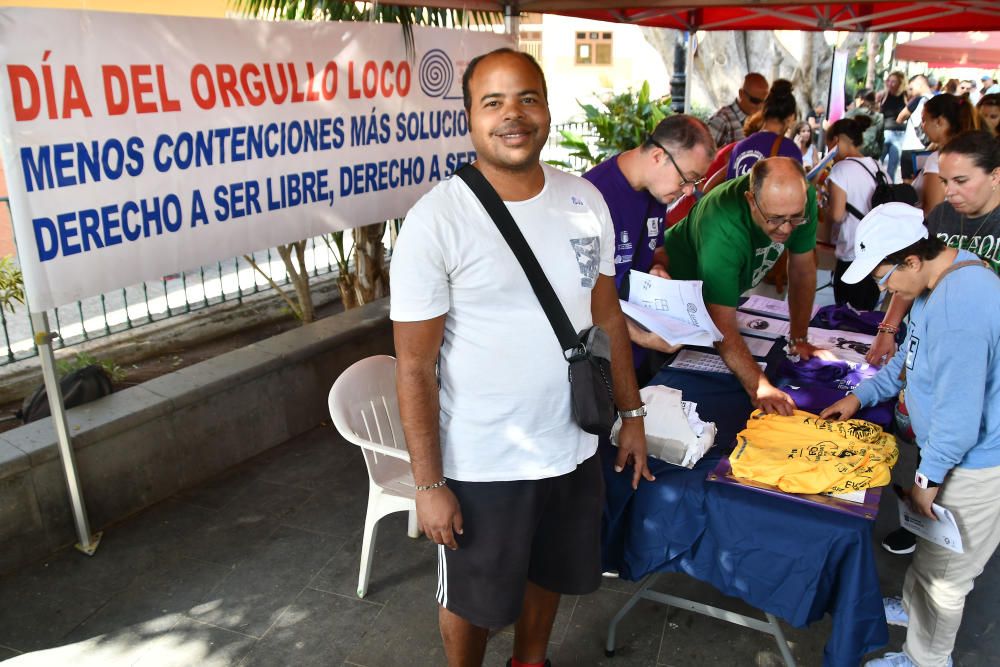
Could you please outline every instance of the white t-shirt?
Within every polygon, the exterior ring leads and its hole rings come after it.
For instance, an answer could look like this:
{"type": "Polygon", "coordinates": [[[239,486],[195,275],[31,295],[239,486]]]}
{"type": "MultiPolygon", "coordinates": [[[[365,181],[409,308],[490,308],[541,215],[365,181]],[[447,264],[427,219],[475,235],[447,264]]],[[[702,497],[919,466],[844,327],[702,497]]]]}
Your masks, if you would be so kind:
{"type": "MultiPolygon", "coordinates": [[[[834,165],[827,179],[845,191],[847,202],[864,215],[871,209],[870,200],[876,186],[876,182],[872,175],[878,170],[885,174],[885,170],[871,157],[843,159],[834,165]]],[[[842,261],[851,261],[855,260],[854,245],[857,229],[861,221],[848,210],[845,217],[840,223],[836,243],[835,256],[842,261]]]]}
{"type": "MultiPolygon", "coordinates": [[[[482,205],[461,179],[453,177],[431,190],[408,212],[392,256],[390,316],[393,321],[421,321],[447,314],[439,364],[440,388],[440,436],[445,477],[465,481],[493,481],[548,478],[568,473],[596,451],[597,437],[581,430],[572,419],[566,362],[560,344],[519,263],[482,205]]],[[[542,191],[529,201],[505,202],[577,331],[592,326],[591,294],[599,273],[614,277],[614,234],[610,214],[601,194],[590,182],[543,164],[545,183],[542,191]]]]}
{"type": "Polygon", "coordinates": [[[902,146],[901,150],[924,150],[925,146],[918,136],[916,129],[922,122],[922,112],[924,104],[926,103],[927,97],[922,97],[916,108],[907,120],[902,146]]]}
{"type": "Polygon", "coordinates": [[[912,184],[918,195],[921,205],[924,199],[924,187],[927,179],[932,178],[937,178],[939,173],[939,151],[935,151],[927,156],[920,171],[917,176],[913,181],[912,184]]]}

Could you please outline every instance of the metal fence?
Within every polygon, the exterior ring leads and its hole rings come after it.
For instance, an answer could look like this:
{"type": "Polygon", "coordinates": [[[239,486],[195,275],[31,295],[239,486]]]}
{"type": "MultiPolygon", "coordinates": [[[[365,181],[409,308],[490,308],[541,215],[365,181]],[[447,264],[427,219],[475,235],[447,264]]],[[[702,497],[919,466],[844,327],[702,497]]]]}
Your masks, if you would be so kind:
{"type": "MultiPolygon", "coordinates": [[[[223,303],[240,302],[247,296],[272,289],[262,275],[242,256],[116,290],[51,310],[48,314],[53,331],[60,335],[53,344],[57,349],[71,346],[223,303]]],[[[0,309],[0,366],[35,356],[34,333],[25,305],[11,313],[0,309]]],[[[567,162],[578,173],[590,166],[584,161],[570,156],[569,151],[559,145],[563,128],[590,140],[591,127],[585,123],[554,124],[542,158],[567,162]]],[[[306,267],[311,277],[338,273],[336,259],[321,236],[307,240],[306,267]]],[[[290,282],[283,263],[275,248],[254,252],[252,258],[278,285],[285,286],[290,282]]],[[[388,224],[385,241],[390,248],[395,238],[395,225],[388,224]]],[[[345,234],[346,247],[351,247],[349,230],[345,234]]],[[[9,206],[8,198],[0,198],[3,203],[9,206]]]]}
{"type": "MultiPolygon", "coordinates": [[[[240,256],[119,289],[48,311],[50,325],[59,336],[53,344],[57,349],[71,346],[223,303],[241,302],[245,297],[272,289],[266,280],[245,258],[240,256]]],[[[20,306],[12,313],[0,309],[0,366],[38,355],[33,340],[34,332],[25,306],[20,306]]],[[[306,268],[311,277],[337,273],[337,264],[334,256],[321,236],[308,240],[305,254],[306,268]]],[[[252,253],[253,261],[280,286],[289,285],[289,279],[283,262],[274,247],[252,253]]],[[[346,232],[345,244],[350,247],[350,232],[346,232]]]]}

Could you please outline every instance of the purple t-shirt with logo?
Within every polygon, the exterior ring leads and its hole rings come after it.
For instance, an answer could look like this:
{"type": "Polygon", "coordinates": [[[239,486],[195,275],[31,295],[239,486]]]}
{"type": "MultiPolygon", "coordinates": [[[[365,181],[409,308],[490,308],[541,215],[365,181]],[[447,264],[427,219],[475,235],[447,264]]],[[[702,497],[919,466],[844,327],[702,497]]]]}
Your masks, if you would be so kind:
{"type": "Polygon", "coordinates": [[[615,234],[615,248],[614,259],[616,272],[615,279],[616,288],[620,288],[625,277],[632,268],[645,272],[651,269],[654,251],[663,241],[663,224],[666,207],[658,202],[646,191],[633,189],[618,166],[617,155],[598,165],[583,175],[600,190],[610,210],[615,234]]]}
{"type": "MultiPolygon", "coordinates": [[[[730,160],[727,172],[727,180],[747,174],[757,161],[771,157],[774,143],[779,135],[768,131],[761,131],[751,135],[737,144],[730,155],[730,160]]],[[[800,150],[793,141],[783,137],[776,155],[792,158],[802,163],[802,155],[800,150]]]]}

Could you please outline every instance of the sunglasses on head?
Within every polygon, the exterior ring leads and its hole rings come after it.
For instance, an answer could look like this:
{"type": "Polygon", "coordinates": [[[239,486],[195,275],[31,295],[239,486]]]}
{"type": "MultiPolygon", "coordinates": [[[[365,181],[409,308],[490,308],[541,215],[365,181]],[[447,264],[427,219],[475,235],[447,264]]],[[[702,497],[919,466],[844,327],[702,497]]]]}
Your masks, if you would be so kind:
{"type": "Polygon", "coordinates": [[[751,103],[757,105],[761,104],[765,101],[764,98],[755,97],[747,92],[746,89],[741,89],[741,91],[751,103]]]}

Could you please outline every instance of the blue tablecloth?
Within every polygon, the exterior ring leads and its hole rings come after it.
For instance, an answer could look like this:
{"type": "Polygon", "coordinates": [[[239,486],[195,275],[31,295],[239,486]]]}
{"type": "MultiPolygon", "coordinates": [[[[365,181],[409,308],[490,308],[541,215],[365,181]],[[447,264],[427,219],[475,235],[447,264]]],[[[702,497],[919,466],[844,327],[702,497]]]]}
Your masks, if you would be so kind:
{"type": "Polygon", "coordinates": [[[824,665],[857,667],[863,655],[887,644],[888,636],[872,545],[872,521],[705,480],[707,476],[730,447],[753,408],[734,376],[674,370],[666,367],[650,382],[682,389],[686,400],[697,401],[701,417],[718,425],[717,445],[691,470],[649,459],[656,482],[642,482],[637,492],[630,488],[630,476],[613,472],[614,449],[607,442],[600,445],[607,486],[604,531],[604,568],[618,571],[623,578],[635,581],[653,572],[683,572],[801,628],[829,613],[834,625],[824,651],[824,665]]]}

